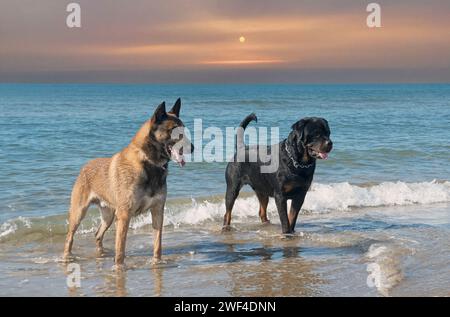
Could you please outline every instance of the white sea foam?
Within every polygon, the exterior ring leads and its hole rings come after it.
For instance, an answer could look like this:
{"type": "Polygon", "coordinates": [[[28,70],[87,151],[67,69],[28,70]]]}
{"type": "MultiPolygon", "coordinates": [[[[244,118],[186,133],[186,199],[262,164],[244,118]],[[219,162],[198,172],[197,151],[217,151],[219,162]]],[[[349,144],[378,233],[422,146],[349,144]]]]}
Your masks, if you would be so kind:
{"type": "MultiPolygon", "coordinates": [[[[418,204],[428,204],[450,202],[450,182],[427,182],[407,183],[399,181],[397,182],[384,182],[377,185],[365,187],[345,183],[323,184],[314,184],[306,197],[302,210],[314,213],[326,213],[336,211],[348,211],[363,207],[390,206],[400,206],[418,204]]],[[[224,201],[213,203],[206,200],[199,202],[193,199],[191,205],[184,205],[168,206],[166,212],[166,224],[171,224],[177,226],[181,224],[197,224],[206,221],[218,220],[223,216],[225,209],[224,201]]],[[[245,198],[240,198],[236,200],[233,210],[233,221],[239,221],[258,216],[259,202],[255,196],[245,198]]],[[[275,202],[271,199],[268,208],[273,217],[276,213],[275,202]]],[[[135,222],[133,227],[137,228],[141,224],[146,224],[150,221],[148,217],[135,222]]]]}
{"type": "MultiPolygon", "coordinates": [[[[397,182],[385,182],[370,186],[358,186],[346,182],[342,183],[323,184],[315,183],[307,195],[302,210],[313,213],[328,213],[336,211],[350,211],[364,207],[389,206],[400,206],[416,204],[429,204],[450,202],[450,181],[440,182],[435,181],[427,182],[408,183],[399,181],[397,182]]],[[[166,207],[165,216],[165,225],[172,225],[176,227],[183,225],[194,225],[209,221],[220,223],[225,211],[224,199],[218,201],[216,197],[214,203],[206,199],[201,201],[194,199],[189,203],[177,203],[169,202],[166,207]]],[[[255,195],[250,197],[237,199],[233,209],[233,222],[239,222],[258,216],[259,203],[255,195]]],[[[8,221],[0,225],[0,240],[7,238],[19,229],[25,233],[33,229],[34,221],[24,217],[20,217],[8,221]]],[[[93,233],[97,228],[100,220],[96,215],[90,222],[85,220],[80,227],[79,233],[93,233]]],[[[137,229],[151,223],[151,216],[146,213],[132,220],[131,229],[137,229]]],[[[268,208],[269,215],[276,222],[278,217],[273,199],[271,199],[268,208]]],[[[53,228],[53,220],[47,226],[48,232],[64,232],[66,228],[53,228]]]]}
{"type": "Polygon", "coordinates": [[[30,219],[25,217],[19,216],[18,218],[8,221],[0,225],[0,239],[8,236],[14,233],[20,228],[25,228],[29,229],[32,227],[32,223],[30,219]]]}
{"type": "Polygon", "coordinates": [[[17,230],[17,225],[13,222],[4,222],[0,227],[0,238],[6,237],[7,236],[13,233],[17,230]]]}
{"type": "Polygon", "coordinates": [[[325,184],[314,184],[305,201],[304,208],[311,211],[331,211],[335,210],[344,211],[349,210],[353,207],[394,206],[394,205],[429,204],[450,201],[450,181],[439,183],[435,181],[429,182],[407,183],[399,181],[397,182],[385,182],[369,187],[361,187],[347,183],[325,184]]]}

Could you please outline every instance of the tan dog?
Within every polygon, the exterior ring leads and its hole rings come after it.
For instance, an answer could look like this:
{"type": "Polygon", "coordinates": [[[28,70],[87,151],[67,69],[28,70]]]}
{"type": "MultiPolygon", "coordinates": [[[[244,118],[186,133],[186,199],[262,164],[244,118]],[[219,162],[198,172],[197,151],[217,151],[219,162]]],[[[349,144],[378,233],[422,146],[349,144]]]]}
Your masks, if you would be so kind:
{"type": "Polygon", "coordinates": [[[183,156],[183,147],[193,151],[193,146],[188,139],[183,136],[184,125],[179,118],[181,103],[180,98],[167,114],[164,102],[158,106],[153,115],[138,131],[128,146],[110,158],[98,158],[90,161],[82,169],[73,187],[69,215],[69,226],[64,251],[64,259],[70,258],[74,235],[90,204],[97,204],[101,212],[102,222],[95,235],[98,255],[104,254],[102,242],[105,233],[116,217],[115,263],[120,266],[124,261],[126,237],[131,217],[137,215],[150,209],[152,216],[152,226],[156,232],[154,240],[154,261],[161,260],[161,240],[164,206],[166,202],[168,163],[171,159],[183,166],[185,162],[183,156]]]}

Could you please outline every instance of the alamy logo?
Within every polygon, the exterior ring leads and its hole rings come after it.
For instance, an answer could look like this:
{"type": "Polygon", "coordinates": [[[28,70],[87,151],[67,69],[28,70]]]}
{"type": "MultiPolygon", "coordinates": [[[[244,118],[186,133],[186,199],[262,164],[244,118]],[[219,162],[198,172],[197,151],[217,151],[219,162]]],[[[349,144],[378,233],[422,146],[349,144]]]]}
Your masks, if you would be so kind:
{"type": "Polygon", "coordinates": [[[79,264],[75,263],[72,263],[68,264],[66,269],[68,273],[67,275],[66,282],[68,288],[80,288],[81,286],[81,268],[79,264]]]}
{"type": "Polygon", "coordinates": [[[81,8],[79,4],[77,3],[71,3],[67,5],[66,10],[69,13],[66,19],[66,23],[67,27],[72,28],[80,28],[81,26],[81,8]]]}
{"type": "Polygon", "coordinates": [[[187,127],[173,129],[171,136],[173,140],[180,140],[174,145],[173,150],[182,153],[191,153],[190,142],[186,142],[186,139],[193,140],[194,146],[194,151],[191,156],[186,157],[186,162],[229,162],[233,161],[238,162],[261,162],[260,169],[261,173],[272,173],[278,170],[279,162],[279,127],[270,127],[270,138],[268,127],[249,127],[244,130],[243,128],[227,127],[224,132],[220,127],[211,126],[204,129],[202,119],[194,119],[194,123],[193,136],[187,127]],[[250,146],[245,145],[245,136],[247,136],[250,146]]]}
{"type": "Polygon", "coordinates": [[[377,263],[371,263],[367,265],[367,272],[369,272],[366,282],[368,286],[369,287],[374,288],[372,287],[380,288],[382,284],[383,274],[381,270],[380,265],[377,263]]]}
{"type": "MultiPolygon", "coordinates": [[[[81,28],[81,7],[78,3],[74,2],[67,5],[66,10],[69,14],[66,19],[66,23],[67,27],[72,28],[81,28]]],[[[369,28],[377,28],[381,27],[381,6],[377,3],[373,2],[368,4],[366,8],[366,11],[371,13],[367,16],[366,23],[369,28]]]]}
{"type": "Polygon", "coordinates": [[[369,28],[374,28],[374,27],[378,28],[381,27],[381,6],[377,3],[371,3],[367,5],[366,11],[371,13],[367,16],[366,23],[369,28]]]}

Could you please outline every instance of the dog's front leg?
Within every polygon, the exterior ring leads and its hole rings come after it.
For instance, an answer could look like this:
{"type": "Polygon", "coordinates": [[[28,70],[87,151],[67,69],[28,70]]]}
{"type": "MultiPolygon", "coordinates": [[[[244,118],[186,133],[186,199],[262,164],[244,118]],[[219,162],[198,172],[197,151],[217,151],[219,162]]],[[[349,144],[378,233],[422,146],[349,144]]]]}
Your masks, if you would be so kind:
{"type": "Polygon", "coordinates": [[[282,228],[282,234],[286,234],[291,232],[290,229],[288,217],[287,212],[287,199],[280,194],[278,194],[274,196],[275,200],[275,201],[279,215],[282,228]]]}
{"type": "Polygon", "coordinates": [[[162,234],[164,215],[164,203],[163,203],[151,208],[152,220],[152,226],[154,230],[154,240],[153,261],[154,264],[158,263],[161,259],[162,251],[162,234]]]}
{"type": "Polygon", "coordinates": [[[292,199],[291,205],[289,213],[289,223],[291,232],[294,232],[298,215],[305,198],[306,194],[305,192],[305,194],[301,194],[301,195],[292,199]]]}
{"type": "Polygon", "coordinates": [[[116,251],[115,258],[115,264],[119,266],[124,263],[125,253],[126,238],[130,220],[130,216],[128,210],[124,209],[119,209],[116,213],[117,222],[116,223],[116,230],[115,253],[116,251]]]}

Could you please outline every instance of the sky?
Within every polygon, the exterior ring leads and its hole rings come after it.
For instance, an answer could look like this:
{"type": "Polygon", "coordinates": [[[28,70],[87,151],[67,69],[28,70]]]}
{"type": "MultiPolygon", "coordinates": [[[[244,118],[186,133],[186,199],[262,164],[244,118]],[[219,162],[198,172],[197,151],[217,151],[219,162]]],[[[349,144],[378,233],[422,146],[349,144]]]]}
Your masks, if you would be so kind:
{"type": "Polygon", "coordinates": [[[56,0],[0,0],[0,82],[142,82],[165,83],[272,83],[297,82],[301,83],[416,82],[450,82],[450,0],[376,0],[381,7],[381,28],[369,28],[366,24],[366,5],[374,1],[354,0],[153,0],[77,0],[81,8],[81,28],[67,28],[66,23],[66,6],[72,1],[56,0]]]}

